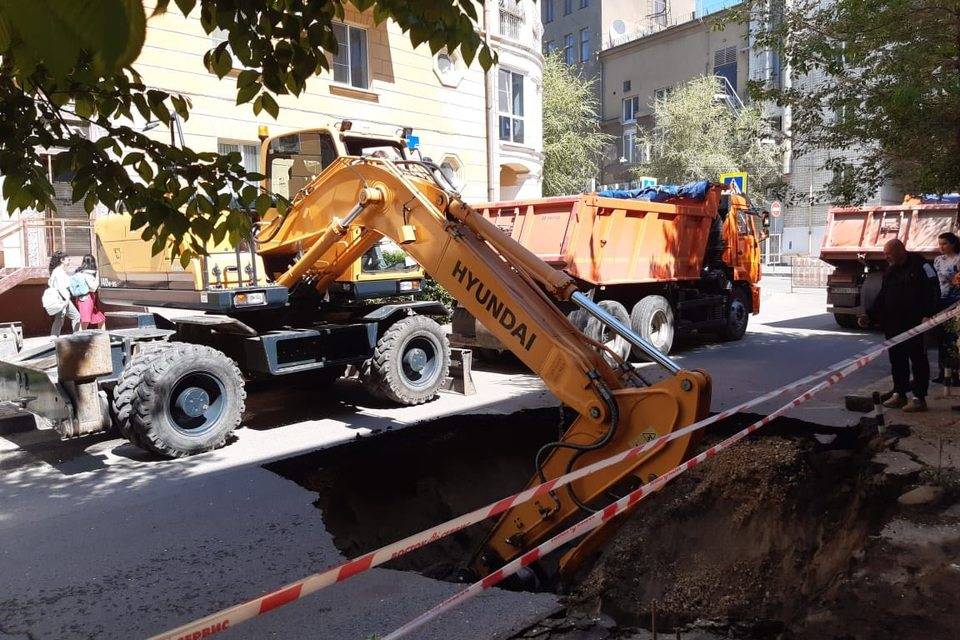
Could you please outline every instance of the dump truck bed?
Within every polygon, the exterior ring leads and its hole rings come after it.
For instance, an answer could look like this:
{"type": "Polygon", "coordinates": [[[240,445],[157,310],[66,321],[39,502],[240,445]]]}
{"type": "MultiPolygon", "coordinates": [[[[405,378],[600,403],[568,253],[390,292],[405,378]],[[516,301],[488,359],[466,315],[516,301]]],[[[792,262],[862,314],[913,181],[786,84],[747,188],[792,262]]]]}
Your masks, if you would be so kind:
{"type": "Polygon", "coordinates": [[[588,283],[605,285],[700,279],[711,225],[716,215],[720,195],[718,188],[710,188],[703,200],[677,198],[667,203],[601,197],[591,194],[485,204],[479,207],[488,219],[543,260],[588,283]]]}
{"type": "Polygon", "coordinates": [[[891,206],[859,207],[835,207],[830,209],[828,222],[821,249],[820,259],[835,265],[852,260],[871,262],[883,260],[882,247],[888,240],[898,238],[904,242],[908,250],[920,253],[930,258],[938,254],[938,234],[957,230],[960,205],[953,203],[907,204],[891,206]]]}

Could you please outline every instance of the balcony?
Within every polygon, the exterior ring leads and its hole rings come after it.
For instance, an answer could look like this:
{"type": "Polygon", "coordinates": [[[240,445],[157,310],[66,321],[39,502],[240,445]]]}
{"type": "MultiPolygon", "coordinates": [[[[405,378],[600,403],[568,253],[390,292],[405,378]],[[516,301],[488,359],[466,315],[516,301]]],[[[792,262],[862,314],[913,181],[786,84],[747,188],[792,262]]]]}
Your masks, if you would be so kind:
{"type": "Polygon", "coordinates": [[[521,40],[525,19],[524,11],[520,0],[500,0],[499,5],[499,35],[515,40],[521,40]]]}

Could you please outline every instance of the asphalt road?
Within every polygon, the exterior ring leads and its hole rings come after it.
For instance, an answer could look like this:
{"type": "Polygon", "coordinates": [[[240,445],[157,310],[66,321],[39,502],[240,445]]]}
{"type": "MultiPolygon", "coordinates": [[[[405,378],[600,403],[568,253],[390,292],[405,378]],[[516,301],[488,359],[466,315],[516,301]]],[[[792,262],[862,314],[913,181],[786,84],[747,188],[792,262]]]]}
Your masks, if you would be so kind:
{"type": "MultiPolygon", "coordinates": [[[[476,373],[480,394],[470,397],[447,395],[425,407],[394,409],[375,405],[350,384],[340,384],[331,398],[297,390],[259,392],[250,398],[251,416],[235,442],[221,450],[182,461],[154,461],[121,440],[104,437],[60,443],[44,432],[8,433],[0,438],[0,638],[110,638],[145,637],[289,582],[343,560],[312,503],[317,495],[261,467],[266,463],[449,414],[509,413],[556,403],[536,377],[508,367],[476,373]]],[[[790,292],[787,281],[771,278],[764,281],[763,307],[743,341],[719,345],[690,339],[675,355],[684,366],[707,369],[713,377],[715,410],[730,406],[857,352],[878,341],[875,335],[839,329],[825,312],[823,291],[790,292]]],[[[358,638],[389,631],[455,591],[458,586],[406,572],[376,569],[225,633],[223,638],[358,638]]],[[[417,638],[499,638],[555,607],[555,596],[492,590],[425,628],[417,638]]],[[[850,421],[839,409],[843,387],[792,415],[823,423],[850,421]]],[[[885,361],[864,376],[881,377],[885,361]]]]}

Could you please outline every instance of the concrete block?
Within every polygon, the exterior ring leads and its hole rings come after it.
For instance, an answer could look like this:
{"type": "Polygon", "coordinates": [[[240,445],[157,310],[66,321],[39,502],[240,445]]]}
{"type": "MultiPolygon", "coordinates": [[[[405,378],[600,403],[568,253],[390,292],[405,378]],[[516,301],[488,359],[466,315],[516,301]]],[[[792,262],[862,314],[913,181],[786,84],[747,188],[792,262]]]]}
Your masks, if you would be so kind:
{"type": "Polygon", "coordinates": [[[898,499],[898,503],[903,506],[921,506],[930,505],[939,502],[942,498],[944,494],[943,488],[935,485],[921,485],[901,495],[898,499]]]}
{"type": "Polygon", "coordinates": [[[58,376],[61,381],[69,381],[84,380],[112,373],[112,366],[109,334],[102,331],[83,331],[58,338],[56,342],[56,346],[58,369],[58,376]]]}

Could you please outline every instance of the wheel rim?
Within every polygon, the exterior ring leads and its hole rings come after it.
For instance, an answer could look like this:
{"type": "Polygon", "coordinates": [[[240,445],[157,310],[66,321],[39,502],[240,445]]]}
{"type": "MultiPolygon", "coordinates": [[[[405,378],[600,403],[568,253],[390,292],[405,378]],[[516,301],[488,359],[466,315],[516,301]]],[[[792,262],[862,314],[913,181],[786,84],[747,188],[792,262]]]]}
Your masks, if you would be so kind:
{"type": "Polygon", "coordinates": [[[405,384],[416,389],[424,389],[433,385],[441,366],[441,347],[431,336],[421,335],[415,335],[408,338],[402,346],[398,369],[405,384]]]}
{"type": "Polygon", "coordinates": [[[226,401],[226,390],[221,381],[215,376],[205,372],[192,372],[180,378],[175,385],[165,405],[165,410],[168,420],[175,430],[185,435],[193,437],[200,436],[214,428],[224,412],[226,401]]]}
{"type": "MultiPolygon", "coordinates": [[[[604,326],[602,330],[600,341],[609,349],[615,353],[619,354],[621,358],[626,359],[626,341],[620,336],[614,332],[609,327],[604,326]]],[[[617,364],[608,352],[604,352],[604,357],[612,364],[617,364]]]]}
{"type": "Polygon", "coordinates": [[[649,340],[657,349],[662,351],[669,339],[670,325],[666,313],[662,310],[656,310],[651,318],[649,330],[649,340]]]}

